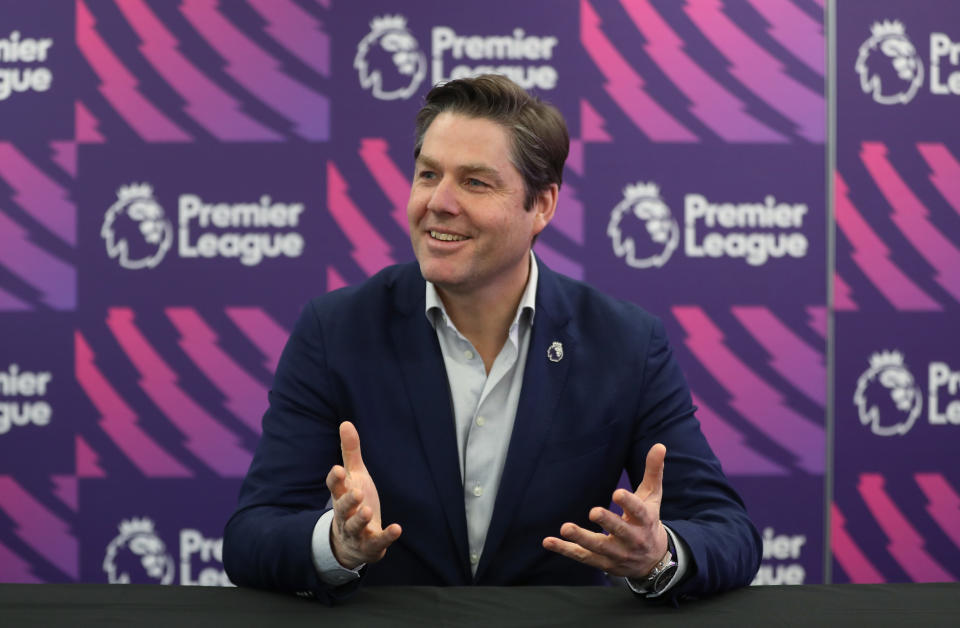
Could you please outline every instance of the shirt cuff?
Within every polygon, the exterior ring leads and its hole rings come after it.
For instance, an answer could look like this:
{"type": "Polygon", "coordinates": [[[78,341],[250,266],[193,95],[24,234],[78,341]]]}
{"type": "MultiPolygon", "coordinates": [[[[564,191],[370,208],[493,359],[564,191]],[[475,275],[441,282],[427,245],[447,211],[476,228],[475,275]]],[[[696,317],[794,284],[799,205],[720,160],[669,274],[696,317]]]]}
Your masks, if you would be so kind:
{"type": "Polygon", "coordinates": [[[348,569],[339,564],[333,552],[330,540],[330,530],[335,512],[331,509],[324,513],[319,519],[314,527],[311,545],[313,563],[322,582],[329,585],[337,586],[346,584],[360,577],[359,571],[364,565],[358,566],[356,570],[348,569]]]}
{"type": "Polygon", "coordinates": [[[634,593],[644,595],[648,598],[658,598],[664,594],[681,581],[687,570],[689,559],[689,550],[684,541],[673,532],[668,526],[663,525],[668,534],[676,551],[675,559],[678,565],[673,577],[661,591],[656,593],[646,590],[643,586],[641,581],[629,578],[625,578],[627,584],[634,593]]]}

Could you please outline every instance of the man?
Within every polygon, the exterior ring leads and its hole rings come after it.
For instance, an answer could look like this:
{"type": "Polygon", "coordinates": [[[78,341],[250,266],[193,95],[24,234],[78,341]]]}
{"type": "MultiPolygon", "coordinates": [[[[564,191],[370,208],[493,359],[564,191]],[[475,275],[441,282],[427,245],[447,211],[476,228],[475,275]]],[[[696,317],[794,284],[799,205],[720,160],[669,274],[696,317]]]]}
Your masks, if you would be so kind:
{"type": "Polygon", "coordinates": [[[605,574],[625,577],[633,590],[651,596],[703,595],[750,583],[760,561],[760,539],[699,429],[684,378],[672,356],[660,321],[633,305],[608,298],[585,285],[553,273],[531,254],[531,244],[554,216],[569,140],[561,114],[503,77],[488,75],[434,87],[417,117],[416,165],[408,207],[411,240],[418,263],[389,267],[363,284],[316,298],[304,310],[282,355],[263,425],[263,435],[224,538],[224,565],[236,584],[295,591],[331,601],[364,584],[468,585],[603,584],[605,574]],[[637,491],[614,490],[624,468],[637,491]],[[624,515],[605,509],[612,496],[624,515]]]}

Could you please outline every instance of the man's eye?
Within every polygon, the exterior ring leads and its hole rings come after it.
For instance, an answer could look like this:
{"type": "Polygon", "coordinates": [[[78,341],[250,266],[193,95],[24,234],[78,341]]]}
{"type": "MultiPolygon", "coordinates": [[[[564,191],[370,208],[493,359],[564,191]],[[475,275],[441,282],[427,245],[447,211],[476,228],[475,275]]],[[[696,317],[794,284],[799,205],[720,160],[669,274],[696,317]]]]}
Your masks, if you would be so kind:
{"type": "Polygon", "coordinates": [[[487,187],[486,183],[477,179],[470,178],[466,180],[469,187],[487,187]]]}
{"type": "Polygon", "coordinates": [[[418,173],[418,178],[427,180],[431,180],[436,177],[436,173],[429,171],[422,171],[418,173]]]}

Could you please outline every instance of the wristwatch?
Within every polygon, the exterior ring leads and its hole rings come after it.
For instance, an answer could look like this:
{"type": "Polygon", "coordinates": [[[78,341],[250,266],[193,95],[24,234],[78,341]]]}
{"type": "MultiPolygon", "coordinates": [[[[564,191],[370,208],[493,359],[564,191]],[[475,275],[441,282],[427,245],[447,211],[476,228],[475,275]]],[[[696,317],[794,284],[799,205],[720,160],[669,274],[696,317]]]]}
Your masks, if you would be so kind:
{"type": "Polygon", "coordinates": [[[656,594],[661,593],[671,581],[678,568],[678,564],[674,558],[672,547],[668,547],[667,551],[663,557],[641,581],[641,587],[645,592],[656,594]]]}

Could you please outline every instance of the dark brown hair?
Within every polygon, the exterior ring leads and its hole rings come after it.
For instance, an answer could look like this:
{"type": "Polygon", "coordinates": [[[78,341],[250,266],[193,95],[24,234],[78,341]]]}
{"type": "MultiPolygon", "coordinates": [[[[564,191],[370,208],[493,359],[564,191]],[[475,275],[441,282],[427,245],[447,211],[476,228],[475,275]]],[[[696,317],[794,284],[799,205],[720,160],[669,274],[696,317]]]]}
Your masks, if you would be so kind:
{"type": "Polygon", "coordinates": [[[502,125],[509,133],[512,139],[511,161],[523,177],[525,188],[524,208],[528,210],[532,208],[538,194],[554,183],[561,186],[564,163],[569,152],[569,137],[564,119],[555,107],[531,95],[505,76],[486,74],[471,78],[453,80],[433,87],[426,96],[424,105],[417,114],[414,158],[419,156],[426,131],[439,114],[445,112],[455,113],[471,117],[488,119],[502,125]]]}

